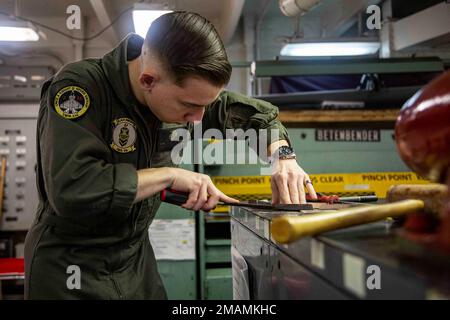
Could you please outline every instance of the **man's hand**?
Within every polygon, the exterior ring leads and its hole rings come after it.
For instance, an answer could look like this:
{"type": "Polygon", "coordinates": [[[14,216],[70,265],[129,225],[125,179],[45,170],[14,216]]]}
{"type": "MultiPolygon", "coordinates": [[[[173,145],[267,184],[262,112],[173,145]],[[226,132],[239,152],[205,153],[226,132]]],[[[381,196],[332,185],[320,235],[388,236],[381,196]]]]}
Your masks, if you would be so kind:
{"type": "Polygon", "coordinates": [[[200,210],[209,211],[215,208],[219,201],[232,202],[238,202],[240,201],[227,196],[215,187],[209,176],[182,169],[169,167],[162,167],[160,168],[154,168],[142,169],[137,171],[138,179],[137,191],[134,203],[136,203],[152,196],[167,188],[171,188],[183,192],[189,193],[188,201],[182,205],[183,208],[193,210],[200,210]]]}
{"type": "Polygon", "coordinates": [[[309,177],[297,163],[296,159],[282,160],[277,159],[272,164],[272,175],[271,179],[272,197],[272,204],[301,204],[306,203],[305,186],[307,189],[312,198],[316,199],[317,196],[311,181],[309,177]]]}
{"type": "MultiPolygon", "coordinates": [[[[305,186],[313,199],[317,199],[317,195],[309,177],[301,167],[297,163],[296,159],[278,159],[278,157],[271,157],[275,160],[272,164],[272,175],[271,179],[272,199],[272,204],[302,204],[306,202],[305,186]]],[[[279,140],[269,145],[268,150],[268,154],[271,155],[281,146],[290,146],[286,140],[279,140]]]]}
{"type": "Polygon", "coordinates": [[[215,208],[219,201],[230,202],[234,203],[239,201],[224,194],[214,185],[210,177],[206,175],[177,168],[171,168],[173,179],[170,187],[178,191],[189,192],[189,197],[186,203],[181,206],[184,208],[190,210],[198,210],[209,211],[215,208]]]}

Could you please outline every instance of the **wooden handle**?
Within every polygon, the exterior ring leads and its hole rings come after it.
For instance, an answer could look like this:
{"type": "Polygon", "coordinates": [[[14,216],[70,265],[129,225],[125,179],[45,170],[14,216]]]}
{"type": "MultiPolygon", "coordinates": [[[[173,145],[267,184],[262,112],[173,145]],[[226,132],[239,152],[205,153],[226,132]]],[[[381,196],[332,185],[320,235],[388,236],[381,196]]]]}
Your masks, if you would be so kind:
{"type": "Polygon", "coordinates": [[[280,243],[289,243],[302,237],[315,235],[321,233],[351,226],[378,221],[390,217],[394,217],[413,212],[421,211],[424,207],[424,202],[420,200],[406,200],[393,203],[344,209],[329,213],[321,213],[302,216],[284,216],[272,219],[271,230],[273,239],[280,243]]]}
{"type": "Polygon", "coordinates": [[[386,200],[389,202],[395,202],[408,199],[415,199],[424,201],[425,205],[425,212],[433,215],[439,217],[440,213],[444,212],[444,209],[446,201],[445,201],[448,190],[448,186],[441,184],[424,184],[420,185],[405,184],[401,185],[394,185],[389,188],[386,195],[386,200]]]}

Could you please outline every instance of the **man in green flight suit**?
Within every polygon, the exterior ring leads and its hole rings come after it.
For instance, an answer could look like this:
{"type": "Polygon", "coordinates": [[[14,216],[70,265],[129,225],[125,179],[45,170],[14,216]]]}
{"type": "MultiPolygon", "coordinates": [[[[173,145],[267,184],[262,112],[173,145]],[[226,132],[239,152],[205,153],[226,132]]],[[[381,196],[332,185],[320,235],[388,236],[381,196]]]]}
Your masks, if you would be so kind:
{"type": "Polygon", "coordinates": [[[289,146],[286,130],[277,119],[278,111],[272,104],[223,90],[230,78],[231,69],[223,44],[212,24],[199,15],[185,12],[173,12],[162,16],[153,23],[144,39],[134,34],[127,36],[117,47],[100,59],[87,59],[66,65],[43,85],[38,123],[37,176],[40,201],[35,221],[28,234],[25,243],[25,258],[26,270],[25,293],[27,299],[166,299],[166,294],[159,275],[147,231],[160,203],[159,192],[168,187],[189,193],[189,199],[182,207],[191,210],[212,210],[219,201],[237,201],[219,191],[208,176],[170,166],[169,154],[160,149],[159,132],[162,123],[185,124],[202,121],[203,129],[216,128],[223,132],[230,128],[279,129],[279,137],[267,146],[269,154],[283,155],[273,163],[272,187],[274,203],[305,203],[305,186],[314,198],[315,193],[308,176],[299,166],[289,146]]]}

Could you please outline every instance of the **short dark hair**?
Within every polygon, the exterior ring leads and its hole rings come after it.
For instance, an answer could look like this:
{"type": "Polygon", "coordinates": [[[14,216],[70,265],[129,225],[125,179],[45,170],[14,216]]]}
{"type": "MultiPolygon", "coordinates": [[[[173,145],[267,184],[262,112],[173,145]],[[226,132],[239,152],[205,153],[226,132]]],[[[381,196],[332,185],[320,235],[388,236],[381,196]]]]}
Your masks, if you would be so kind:
{"type": "Polygon", "coordinates": [[[145,41],[146,47],[156,54],[165,65],[170,74],[173,76],[177,84],[181,84],[184,79],[190,76],[198,76],[218,86],[226,85],[230,79],[232,68],[228,60],[224,45],[212,23],[203,17],[195,13],[180,11],[176,11],[161,16],[153,22],[146,35],[145,41]]]}

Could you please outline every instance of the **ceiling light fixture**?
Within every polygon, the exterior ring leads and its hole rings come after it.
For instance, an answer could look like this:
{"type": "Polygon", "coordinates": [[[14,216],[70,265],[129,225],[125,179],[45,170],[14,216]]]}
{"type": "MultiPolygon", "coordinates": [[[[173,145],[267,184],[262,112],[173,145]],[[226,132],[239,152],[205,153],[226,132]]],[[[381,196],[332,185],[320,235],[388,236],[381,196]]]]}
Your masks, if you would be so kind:
{"type": "Polygon", "coordinates": [[[147,32],[149,28],[153,21],[160,17],[161,15],[172,12],[172,10],[166,10],[168,9],[161,10],[155,7],[144,4],[136,4],[133,13],[133,20],[135,32],[142,37],[145,38],[147,32]]]}
{"type": "Polygon", "coordinates": [[[34,26],[30,22],[9,20],[10,21],[0,21],[0,41],[39,41],[39,35],[34,26]]]}
{"type": "Polygon", "coordinates": [[[358,56],[373,55],[377,53],[380,48],[380,44],[378,40],[362,39],[321,39],[317,40],[311,39],[304,39],[298,40],[286,44],[281,50],[280,55],[285,56],[310,57],[339,56],[358,56]]]}

